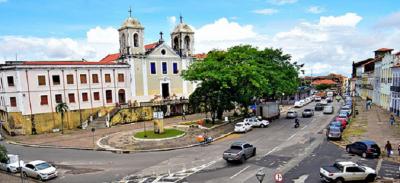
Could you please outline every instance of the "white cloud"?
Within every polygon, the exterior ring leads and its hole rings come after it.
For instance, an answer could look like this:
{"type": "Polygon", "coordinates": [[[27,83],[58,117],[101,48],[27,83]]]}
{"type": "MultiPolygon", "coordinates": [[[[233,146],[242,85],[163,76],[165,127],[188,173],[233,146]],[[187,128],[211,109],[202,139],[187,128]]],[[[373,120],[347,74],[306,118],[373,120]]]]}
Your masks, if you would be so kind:
{"type": "Polygon", "coordinates": [[[176,16],[171,16],[167,17],[167,20],[170,25],[171,26],[175,26],[176,24],[176,16]]]}
{"type": "Polygon", "coordinates": [[[79,60],[84,57],[87,60],[96,61],[110,53],[118,52],[119,45],[118,44],[118,34],[114,34],[116,30],[110,27],[106,28],[97,27],[89,30],[87,33],[87,38],[82,40],[67,38],[45,38],[21,36],[0,36],[0,60],[15,60],[15,54],[18,54],[18,58],[21,60],[79,60]]]}
{"type": "Polygon", "coordinates": [[[278,11],[277,9],[273,9],[267,8],[268,9],[264,9],[254,10],[252,11],[253,13],[265,15],[271,15],[277,13],[278,11]]]}
{"type": "Polygon", "coordinates": [[[9,0],[0,0],[0,3],[4,3],[8,1],[9,0]]]}
{"type": "Polygon", "coordinates": [[[312,6],[308,8],[307,11],[308,12],[314,14],[319,14],[325,11],[326,10],[322,7],[318,6],[312,6]]]}
{"type": "Polygon", "coordinates": [[[269,2],[272,4],[279,5],[292,4],[297,2],[299,0],[270,0],[269,2]]]}
{"type": "Polygon", "coordinates": [[[328,27],[329,26],[348,26],[355,27],[362,19],[362,17],[354,13],[346,13],[345,15],[334,17],[336,16],[332,16],[324,17],[325,16],[320,17],[320,20],[319,25],[328,27]]]}

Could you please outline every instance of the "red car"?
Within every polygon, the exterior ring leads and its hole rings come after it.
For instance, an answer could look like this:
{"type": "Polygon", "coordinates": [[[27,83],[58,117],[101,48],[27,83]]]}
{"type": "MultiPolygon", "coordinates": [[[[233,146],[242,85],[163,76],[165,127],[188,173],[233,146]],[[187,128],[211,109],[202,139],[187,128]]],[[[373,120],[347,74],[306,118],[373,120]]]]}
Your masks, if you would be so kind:
{"type": "Polygon", "coordinates": [[[342,123],[343,129],[345,129],[347,125],[347,118],[339,117],[340,116],[336,117],[336,121],[340,121],[342,123]]]}

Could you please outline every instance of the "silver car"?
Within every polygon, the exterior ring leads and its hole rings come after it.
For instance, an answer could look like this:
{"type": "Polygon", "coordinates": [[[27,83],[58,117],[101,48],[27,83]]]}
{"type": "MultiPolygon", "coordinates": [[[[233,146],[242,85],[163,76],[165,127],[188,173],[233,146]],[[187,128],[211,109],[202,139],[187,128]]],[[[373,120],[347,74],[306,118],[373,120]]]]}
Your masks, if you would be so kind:
{"type": "Polygon", "coordinates": [[[323,112],[325,114],[333,114],[334,112],[334,107],[330,105],[324,107],[323,112]]]}
{"type": "Polygon", "coordinates": [[[286,118],[290,119],[297,118],[298,115],[296,111],[290,110],[287,112],[287,114],[286,118]]]}
{"type": "Polygon", "coordinates": [[[249,158],[256,155],[256,147],[248,143],[244,142],[234,142],[230,147],[228,150],[224,151],[223,155],[223,159],[227,161],[228,162],[235,161],[239,161],[242,163],[243,163],[249,158]]]}

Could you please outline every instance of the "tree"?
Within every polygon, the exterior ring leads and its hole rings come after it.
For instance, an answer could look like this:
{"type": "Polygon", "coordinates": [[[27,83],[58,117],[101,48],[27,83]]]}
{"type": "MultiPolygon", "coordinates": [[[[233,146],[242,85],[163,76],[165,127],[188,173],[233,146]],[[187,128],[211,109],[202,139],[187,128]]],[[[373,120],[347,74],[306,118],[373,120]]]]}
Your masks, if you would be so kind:
{"type": "Polygon", "coordinates": [[[245,115],[247,114],[247,107],[254,102],[253,98],[269,97],[274,98],[284,93],[288,95],[295,93],[299,84],[298,73],[299,67],[294,64],[290,63],[291,56],[283,53],[280,49],[267,48],[263,50],[259,50],[249,45],[233,46],[226,51],[214,50],[209,52],[204,60],[193,64],[187,70],[182,73],[183,78],[190,81],[200,81],[200,85],[190,97],[191,103],[195,103],[191,106],[202,106],[200,104],[204,104],[205,109],[210,111],[212,116],[215,111],[220,112],[222,118],[222,112],[232,107],[233,103],[237,103],[243,107],[245,115]]]}
{"type": "Polygon", "coordinates": [[[316,85],[315,88],[318,90],[322,90],[320,91],[325,90],[331,88],[332,85],[328,84],[318,84],[320,85],[316,85]]]}
{"type": "Polygon", "coordinates": [[[4,162],[3,163],[8,161],[7,150],[8,149],[4,148],[6,147],[0,144],[0,162],[4,162]]]}
{"type": "Polygon", "coordinates": [[[60,113],[61,117],[61,131],[63,135],[64,133],[64,113],[68,111],[69,108],[67,104],[63,102],[62,102],[58,104],[55,109],[57,113],[60,113]]]}

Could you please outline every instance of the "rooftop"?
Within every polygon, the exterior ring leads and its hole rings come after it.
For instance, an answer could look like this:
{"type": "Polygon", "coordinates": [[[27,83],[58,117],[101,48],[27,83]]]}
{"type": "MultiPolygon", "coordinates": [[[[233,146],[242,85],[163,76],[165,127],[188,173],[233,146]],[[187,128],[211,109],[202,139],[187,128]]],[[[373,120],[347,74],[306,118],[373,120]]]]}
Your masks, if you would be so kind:
{"type": "Polygon", "coordinates": [[[377,50],[374,51],[377,52],[382,52],[393,51],[393,49],[389,48],[381,48],[377,50]]]}

